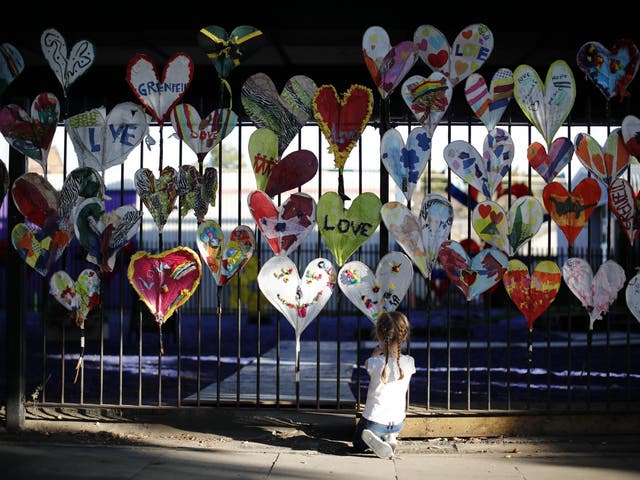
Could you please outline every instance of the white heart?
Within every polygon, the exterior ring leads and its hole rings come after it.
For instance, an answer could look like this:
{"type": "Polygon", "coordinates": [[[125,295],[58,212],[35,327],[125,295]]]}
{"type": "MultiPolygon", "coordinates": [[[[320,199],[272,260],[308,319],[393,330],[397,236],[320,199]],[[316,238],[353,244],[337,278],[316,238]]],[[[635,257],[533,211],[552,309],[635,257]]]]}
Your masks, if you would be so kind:
{"type": "Polygon", "coordinates": [[[489,89],[482,75],[475,73],[467,78],[464,91],[466,100],[474,113],[481,121],[489,131],[493,130],[500,120],[513,96],[514,83],[512,71],[506,68],[501,68],[493,75],[489,89]]]}
{"type": "Polygon", "coordinates": [[[89,40],[82,40],[76,43],[68,54],[66,42],[61,34],[56,29],[46,29],[41,36],[41,47],[46,59],[63,87],[66,97],[66,92],[69,87],[74,81],[88,70],[93,63],[95,56],[95,47],[89,40]]]}
{"type": "Polygon", "coordinates": [[[640,323],[640,273],[639,273],[632,277],[627,286],[625,292],[625,297],[627,305],[630,311],[640,323]]]}

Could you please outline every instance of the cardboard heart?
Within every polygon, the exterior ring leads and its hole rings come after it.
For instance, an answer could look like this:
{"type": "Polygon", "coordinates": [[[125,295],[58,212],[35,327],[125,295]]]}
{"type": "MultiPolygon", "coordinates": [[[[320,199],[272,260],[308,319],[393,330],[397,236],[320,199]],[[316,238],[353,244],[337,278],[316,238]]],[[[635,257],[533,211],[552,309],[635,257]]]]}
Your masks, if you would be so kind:
{"type": "Polygon", "coordinates": [[[245,25],[237,26],[229,34],[224,28],[214,25],[210,25],[200,29],[196,40],[214,66],[219,76],[224,79],[228,76],[235,66],[239,65],[241,61],[245,61],[264,44],[265,40],[261,31],[251,26],[245,25]]]}
{"type": "Polygon", "coordinates": [[[194,65],[190,55],[180,52],[173,55],[168,61],[163,70],[161,79],[159,78],[156,67],[150,56],[143,54],[138,54],[131,58],[127,66],[126,75],[126,80],[138,99],[147,109],[160,126],[167,120],[173,107],[181,101],[193,78],[194,65]]]}
{"type": "Polygon", "coordinates": [[[380,94],[383,99],[390,95],[414,65],[418,58],[413,41],[403,41],[391,47],[389,36],[384,28],[377,26],[371,26],[364,32],[362,43],[364,60],[368,70],[380,94]]]}
{"type": "Polygon", "coordinates": [[[611,210],[613,212],[628,238],[632,246],[640,234],[640,218],[639,191],[634,191],[632,184],[628,180],[621,178],[617,178],[612,183],[608,190],[608,203],[611,210]]]}
{"type": "Polygon", "coordinates": [[[62,34],[55,29],[51,28],[43,31],[40,40],[42,50],[46,59],[62,86],[65,98],[71,84],[87,71],[93,64],[95,57],[95,47],[89,40],[81,40],[74,44],[70,52],[68,52],[66,42],[62,34]]]}
{"type": "Polygon", "coordinates": [[[336,270],[332,263],[326,258],[317,258],[308,263],[301,277],[295,264],[288,256],[276,255],[265,262],[260,269],[257,279],[260,290],[270,303],[284,316],[294,329],[295,335],[298,340],[305,329],[317,316],[329,300],[335,288],[336,282],[336,270]]]}
{"type": "Polygon", "coordinates": [[[247,200],[250,212],[268,244],[276,255],[282,254],[288,255],[296,249],[308,236],[312,231],[316,223],[316,203],[312,197],[302,192],[297,192],[290,195],[281,206],[275,206],[269,195],[259,190],[248,193],[247,200]]]}
{"type": "Polygon", "coordinates": [[[205,168],[204,173],[200,174],[199,170],[194,165],[182,165],[178,171],[177,189],[180,200],[180,216],[183,217],[187,214],[189,210],[193,210],[198,223],[202,222],[210,206],[215,206],[215,202],[218,186],[218,176],[216,167],[209,167],[205,168]]]}
{"type": "Polygon", "coordinates": [[[68,233],[60,229],[48,232],[29,224],[19,223],[12,229],[11,236],[11,242],[19,256],[32,268],[45,278],[50,268],[62,255],[71,238],[68,233]]]}
{"type": "Polygon", "coordinates": [[[445,240],[440,247],[438,258],[448,278],[464,294],[467,302],[490,289],[501,280],[508,266],[508,257],[501,251],[495,248],[486,248],[482,250],[471,259],[462,245],[454,240],[445,240]]]}
{"type": "Polygon", "coordinates": [[[199,162],[202,162],[208,153],[217,145],[236,127],[237,121],[237,116],[231,109],[225,108],[221,108],[214,110],[203,119],[195,108],[187,103],[181,103],[171,110],[170,114],[170,118],[173,128],[180,139],[185,142],[196,155],[199,162]]]}
{"type": "Polygon", "coordinates": [[[199,257],[193,250],[187,247],[181,246],[155,254],[144,251],[138,251],[131,258],[128,268],[128,278],[130,283],[156,320],[159,325],[167,321],[177,309],[186,303],[195,291],[200,283],[202,270],[199,257]]]}
{"type": "Polygon", "coordinates": [[[530,275],[528,267],[520,260],[513,259],[509,261],[507,269],[502,278],[505,289],[513,302],[526,319],[529,331],[533,330],[534,322],[554,301],[560,288],[562,277],[560,269],[555,262],[548,260],[539,261],[530,275]]]}
{"type": "Polygon", "coordinates": [[[200,254],[212,273],[218,287],[223,287],[234,275],[240,271],[253,255],[256,242],[253,232],[248,226],[240,225],[234,228],[230,233],[228,242],[224,244],[224,235],[218,223],[212,220],[206,220],[199,224],[197,232],[197,244],[200,254]]]}
{"type": "Polygon", "coordinates": [[[414,41],[419,57],[432,69],[443,73],[450,81],[452,85],[456,85],[482,66],[491,54],[494,44],[493,34],[485,24],[470,24],[459,33],[451,46],[441,31],[431,25],[421,25],[415,30],[414,41]]]}
{"type": "Polygon", "coordinates": [[[400,132],[393,128],[386,131],[381,140],[381,161],[409,203],[410,202],[418,182],[431,157],[431,139],[426,129],[422,127],[417,127],[412,129],[407,138],[406,144],[400,132]]]}
{"type": "Polygon", "coordinates": [[[0,44],[0,95],[7,88],[24,69],[24,61],[19,51],[11,44],[7,42],[0,44]]]}
{"type": "Polygon", "coordinates": [[[79,273],[76,281],[65,271],[61,270],[53,273],[49,281],[49,292],[58,303],[68,310],[75,313],[75,319],[78,326],[82,328],[88,315],[95,306],[99,305],[101,300],[100,291],[100,277],[93,269],[85,269],[79,273]]]}
{"type": "Polygon", "coordinates": [[[576,154],[583,165],[608,188],[614,180],[618,177],[629,167],[630,155],[626,148],[622,137],[620,128],[615,128],[609,135],[606,141],[604,150],[593,137],[586,133],[580,133],[576,135],[574,142],[576,150],[576,154]]]}
{"type": "Polygon", "coordinates": [[[554,181],[546,185],[543,190],[543,202],[552,219],[564,233],[569,245],[573,243],[586,224],[589,218],[597,206],[602,194],[601,188],[597,180],[593,178],[585,178],[576,185],[572,192],[568,191],[562,184],[554,181]]]}
{"type": "Polygon", "coordinates": [[[578,51],[576,57],[578,66],[593,83],[608,100],[619,94],[622,99],[630,94],[627,90],[630,83],[634,79],[640,65],[640,52],[631,39],[620,39],[615,42],[610,50],[600,43],[593,41],[583,44],[578,51]]]}
{"type": "Polygon", "coordinates": [[[319,199],[316,211],[316,219],[319,231],[339,267],[343,266],[347,259],[374,234],[381,220],[380,211],[382,205],[379,198],[375,194],[368,192],[361,193],[352,202],[350,208],[345,208],[342,198],[335,192],[326,192],[319,199]]]}
{"type": "Polygon", "coordinates": [[[562,275],[565,282],[571,291],[580,301],[583,307],[587,310],[590,320],[589,331],[593,330],[594,322],[607,313],[610,307],[617,298],[619,291],[623,288],[626,278],[624,270],[619,264],[612,260],[604,261],[594,276],[591,265],[584,259],[577,257],[568,258],[562,268],[562,275]]]}
{"type": "Polygon", "coordinates": [[[107,115],[104,107],[93,109],[70,117],[64,121],[73,144],[80,166],[87,166],[102,172],[113,166],[119,165],[125,162],[129,155],[143,140],[148,134],[148,126],[147,117],[141,106],[131,102],[118,103],[107,115]]]}
{"type": "Polygon", "coordinates": [[[443,241],[449,237],[453,220],[453,209],[450,201],[438,194],[426,194],[422,201],[418,217],[407,207],[399,202],[388,202],[381,207],[381,217],[394,239],[414,263],[425,279],[429,279],[437,261],[438,252],[443,241]]]}
{"type": "Polygon", "coordinates": [[[178,197],[178,175],[176,170],[170,166],[165,166],[156,180],[152,171],[147,168],[141,168],[137,170],[134,176],[136,190],[141,200],[153,218],[157,226],[160,234],[174,207],[178,197]]]}
{"type": "Polygon", "coordinates": [[[479,153],[472,144],[466,141],[458,140],[449,143],[444,150],[444,159],[453,172],[457,175],[466,183],[470,184],[484,194],[490,200],[501,182],[509,170],[514,157],[514,145],[510,135],[506,130],[497,128],[487,133],[484,141],[483,154],[479,153]]]}
{"type": "Polygon", "coordinates": [[[636,158],[640,157],[640,119],[633,115],[626,115],[623,120],[621,126],[621,132],[625,146],[631,155],[635,156],[636,158]]]}
{"type": "Polygon", "coordinates": [[[424,77],[420,75],[414,75],[408,78],[403,84],[401,88],[401,94],[404,101],[420,125],[424,126],[431,138],[440,121],[446,112],[451,102],[453,91],[453,86],[444,74],[438,72],[434,72],[428,77],[424,77]]]}
{"type": "Polygon", "coordinates": [[[56,228],[60,219],[60,194],[44,176],[34,172],[27,172],[16,179],[13,184],[11,192],[14,203],[19,212],[30,222],[41,228],[49,229],[56,228]]]}
{"type": "Polygon", "coordinates": [[[626,287],[625,292],[625,298],[627,306],[632,314],[639,323],[640,321],[640,272],[631,278],[626,287]]]}
{"type": "Polygon", "coordinates": [[[575,82],[571,68],[564,60],[557,60],[549,67],[544,84],[534,69],[528,65],[519,65],[514,72],[514,97],[524,114],[543,137],[548,147],[558,130],[564,122],[572,109],[575,100],[576,90],[575,82]]]}
{"type": "Polygon", "coordinates": [[[474,73],[467,78],[464,91],[467,102],[474,113],[486,127],[488,131],[493,130],[500,120],[513,96],[514,83],[512,70],[505,68],[500,68],[494,73],[488,89],[485,79],[479,73],[474,73]]]}
{"type": "Polygon", "coordinates": [[[360,261],[349,261],[340,270],[338,274],[338,284],[341,290],[350,301],[375,324],[380,313],[398,309],[406,294],[413,279],[413,265],[411,259],[403,253],[398,251],[388,253],[381,258],[374,273],[369,266],[360,261]]]}
{"type": "Polygon", "coordinates": [[[50,93],[41,93],[31,103],[30,115],[22,109],[19,105],[13,104],[6,105],[0,109],[0,131],[11,146],[23,154],[39,163],[45,174],[47,169],[47,159],[60,114],[60,106],[57,97],[50,93]]]}
{"type": "Polygon", "coordinates": [[[540,142],[535,142],[530,145],[527,150],[527,157],[530,164],[535,171],[548,183],[554,179],[569,163],[574,153],[574,145],[567,137],[560,137],[555,139],[552,143],[548,155],[544,146],[540,142]]]}

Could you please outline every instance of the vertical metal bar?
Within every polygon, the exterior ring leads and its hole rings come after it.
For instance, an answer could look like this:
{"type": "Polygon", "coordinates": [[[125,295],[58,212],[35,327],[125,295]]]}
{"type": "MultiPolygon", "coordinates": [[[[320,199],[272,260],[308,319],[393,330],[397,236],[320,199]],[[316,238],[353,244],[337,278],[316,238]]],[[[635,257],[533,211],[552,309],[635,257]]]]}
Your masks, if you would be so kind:
{"type": "MultiPolygon", "coordinates": [[[[176,404],[179,408],[181,405],[182,355],[182,327],[182,307],[174,314],[178,316],[174,320],[176,323],[174,335],[174,339],[177,343],[176,360],[176,404]]],[[[183,245],[182,236],[182,197],[178,196],[178,218],[177,245],[183,245]]],[[[183,164],[183,141],[178,141],[178,175],[181,172],[183,164]]],[[[199,166],[200,181],[202,181],[202,162],[198,162],[199,166]]],[[[202,284],[199,285],[198,291],[202,289],[202,284]]]]}
{"type": "MultiPolygon", "coordinates": [[[[242,293],[240,276],[246,274],[242,271],[239,271],[235,280],[237,288],[237,335],[236,380],[236,404],[238,407],[240,400],[240,391],[241,353],[242,355],[241,348],[242,327],[241,323],[242,311],[242,303],[241,299],[242,293]]],[[[241,173],[242,167],[242,152],[241,148],[238,148],[238,181],[237,186],[238,190],[237,201],[237,219],[238,225],[242,224],[242,207],[241,203],[242,193],[242,177],[241,173]]],[[[239,131],[239,145],[241,145],[241,134],[239,131]]]]}
{"type": "MultiPolygon", "coordinates": [[[[316,409],[320,408],[320,366],[321,340],[321,319],[320,316],[316,319],[316,409]]],[[[318,200],[322,195],[322,141],[323,137],[320,127],[316,126],[317,131],[318,145],[317,151],[318,153],[318,200]]],[[[316,244],[316,257],[322,257],[322,237],[319,229],[317,229],[316,244]]]]}
{"type": "MultiPolygon", "coordinates": [[[[470,301],[466,299],[465,306],[466,345],[466,375],[467,397],[467,410],[471,410],[471,395],[472,391],[471,386],[471,373],[472,369],[471,358],[471,310],[470,301]]],[[[471,211],[472,187],[469,183],[467,190],[467,194],[469,199],[469,204],[467,210],[467,239],[469,240],[467,246],[467,255],[471,256],[471,242],[472,238],[471,233],[471,211]]],[[[469,144],[472,144],[471,124],[467,122],[468,140],[469,144]]]]}
{"type": "MultiPolygon", "coordinates": [[[[124,291],[126,275],[125,263],[123,254],[121,253],[118,257],[118,262],[120,274],[120,278],[118,283],[119,289],[119,326],[120,330],[119,335],[119,341],[118,345],[119,349],[118,362],[118,396],[117,405],[123,405],[123,368],[124,336],[124,312],[125,308],[124,303],[125,291],[124,291]]],[[[124,183],[125,170],[124,169],[124,163],[122,163],[120,167],[120,204],[124,205],[125,201],[124,192],[125,188],[124,183]]],[[[102,299],[102,303],[104,306],[104,299],[102,299]]],[[[135,302],[135,297],[131,300],[135,302]]],[[[132,316],[130,316],[131,320],[132,321],[132,316]]]]}
{"type": "MultiPolygon", "coordinates": [[[[447,288],[447,293],[447,355],[446,380],[446,406],[447,410],[451,410],[451,352],[451,301],[452,299],[451,288],[447,288]]],[[[451,143],[452,139],[451,114],[448,115],[447,132],[448,137],[447,144],[451,143]]],[[[452,173],[451,168],[447,167],[447,185],[450,186],[451,184],[452,173]]],[[[449,188],[448,190],[448,200],[451,201],[451,193],[449,188]]]]}
{"type": "MultiPolygon", "coordinates": [[[[138,323],[138,334],[137,338],[138,342],[138,406],[142,405],[142,376],[143,378],[142,369],[142,363],[143,353],[142,349],[143,341],[142,343],[143,327],[143,307],[140,300],[137,297],[134,290],[134,302],[138,302],[137,304],[139,308],[134,309],[134,312],[137,311],[138,323]]],[[[140,223],[139,240],[140,238],[140,249],[145,250],[144,239],[144,220],[142,219],[140,223]]],[[[141,144],[140,149],[140,160],[139,169],[143,168],[144,164],[144,150],[141,144]]],[[[141,198],[139,198],[139,210],[143,212],[143,203],[141,198]]]]}

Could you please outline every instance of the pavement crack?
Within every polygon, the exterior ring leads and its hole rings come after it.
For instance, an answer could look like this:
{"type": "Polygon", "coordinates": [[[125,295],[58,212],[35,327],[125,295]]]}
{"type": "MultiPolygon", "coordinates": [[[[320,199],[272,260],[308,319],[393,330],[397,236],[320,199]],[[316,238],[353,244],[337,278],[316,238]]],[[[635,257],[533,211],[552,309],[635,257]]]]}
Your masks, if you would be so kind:
{"type": "Polygon", "coordinates": [[[526,476],[519,470],[518,466],[514,466],[515,471],[519,474],[521,479],[524,480],[526,480],[526,476]]]}
{"type": "Polygon", "coordinates": [[[280,454],[281,453],[277,453],[275,458],[271,465],[267,474],[266,478],[270,478],[273,470],[279,458],[280,454]]]}

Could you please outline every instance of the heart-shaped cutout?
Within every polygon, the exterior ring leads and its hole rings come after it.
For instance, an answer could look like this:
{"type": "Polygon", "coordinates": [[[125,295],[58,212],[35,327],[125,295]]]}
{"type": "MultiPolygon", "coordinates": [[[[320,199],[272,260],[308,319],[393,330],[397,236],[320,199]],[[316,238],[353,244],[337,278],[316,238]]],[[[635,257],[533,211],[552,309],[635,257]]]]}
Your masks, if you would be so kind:
{"type": "Polygon", "coordinates": [[[193,210],[198,223],[202,222],[210,206],[214,207],[218,188],[218,176],[216,167],[206,167],[202,175],[194,165],[182,165],[178,171],[178,193],[180,200],[180,216],[183,217],[191,210],[193,210]]]}
{"type": "Polygon", "coordinates": [[[545,148],[541,143],[537,142],[532,143],[528,148],[527,153],[528,160],[533,169],[548,183],[554,179],[569,163],[574,153],[574,145],[567,137],[560,137],[555,139],[552,143],[548,155],[545,148]]]}
{"type": "Polygon", "coordinates": [[[632,246],[640,234],[640,216],[639,191],[634,191],[632,184],[627,180],[622,178],[618,178],[612,182],[608,190],[608,199],[609,207],[616,217],[620,225],[626,234],[632,246]]]}
{"type": "Polygon", "coordinates": [[[639,323],[640,321],[640,272],[632,277],[629,281],[625,290],[625,298],[627,306],[632,314],[639,323]]]}
{"type": "Polygon", "coordinates": [[[101,300],[100,293],[100,277],[93,269],[85,269],[79,273],[75,281],[66,271],[62,270],[53,273],[49,281],[49,292],[58,303],[71,312],[74,312],[77,325],[82,328],[88,315],[95,306],[99,305],[101,300]]]}
{"type": "Polygon", "coordinates": [[[214,25],[210,25],[200,29],[197,38],[198,43],[214,66],[219,76],[224,79],[228,76],[235,66],[246,60],[265,43],[262,32],[254,27],[246,25],[236,26],[229,34],[224,28],[214,25]]]}
{"type": "Polygon", "coordinates": [[[424,77],[420,75],[414,75],[408,78],[403,84],[401,90],[401,94],[405,103],[413,114],[416,119],[427,131],[431,138],[440,121],[448,109],[451,102],[453,91],[453,86],[444,74],[438,72],[434,72],[428,77],[424,77]]]}
{"type": "Polygon", "coordinates": [[[625,146],[629,153],[637,158],[640,157],[640,119],[633,115],[628,115],[624,117],[621,126],[621,132],[625,146]]]}
{"type": "Polygon", "coordinates": [[[147,168],[141,168],[137,170],[134,176],[136,190],[141,200],[153,218],[161,234],[167,221],[169,216],[173,210],[178,197],[178,175],[176,170],[170,166],[165,166],[161,172],[159,178],[155,178],[153,172],[147,168]]]}
{"type": "Polygon", "coordinates": [[[62,255],[71,238],[68,233],[61,229],[48,232],[29,224],[17,223],[11,233],[11,242],[19,256],[24,260],[26,264],[45,277],[51,267],[62,255]]]}
{"type": "Polygon", "coordinates": [[[68,52],[66,42],[62,34],[55,29],[51,28],[43,31],[41,35],[41,48],[46,59],[62,86],[65,98],[71,84],[87,71],[93,64],[95,57],[95,47],[89,40],[81,40],[74,44],[70,52],[68,52]]]}
{"type": "Polygon", "coordinates": [[[479,73],[474,73],[467,78],[464,91],[467,102],[474,113],[486,127],[488,131],[493,130],[497,125],[509,104],[513,94],[514,86],[513,73],[510,69],[504,68],[500,68],[494,73],[488,89],[485,79],[479,73]]]}
{"type": "Polygon", "coordinates": [[[24,61],[19,51],[11,44],[7,42],[0,44],[0,95],[14,81],[17,76],[21,74],[24,69],[24,61]]]}
{"type": "Polygon", "coordinates": [[[576,154],[583,165],[608,188],[614,180],[618,177],[629,167],[630,157],[628,150],[626,148],[622,137],[620,128],[615,128],[609,135],[606,141],[604,150],[593,137],[586,133],[581,133],[577,134],[574,140],[576,154]]]}
{"type": "Polygon", "coordinates": [[[46,177],[34,172],[27,172],[16,179],[12,186],[12,197],[18,211],[30,222],[43,229],[57,228],[60,218],[60,194],[47,179],[46,177]]]}

